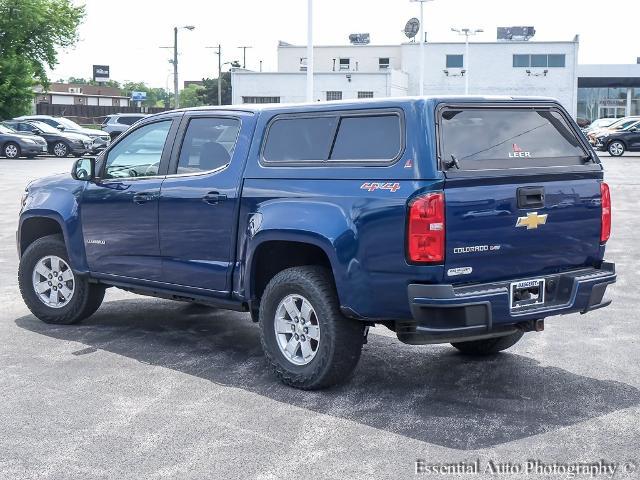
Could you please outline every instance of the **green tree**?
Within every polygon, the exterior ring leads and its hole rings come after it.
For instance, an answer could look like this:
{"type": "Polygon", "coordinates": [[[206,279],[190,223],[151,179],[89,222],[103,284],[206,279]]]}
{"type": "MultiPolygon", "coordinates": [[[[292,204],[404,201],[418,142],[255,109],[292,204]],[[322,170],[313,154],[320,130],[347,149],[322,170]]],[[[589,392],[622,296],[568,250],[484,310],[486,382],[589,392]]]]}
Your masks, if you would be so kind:
{"type": "Polygon", "coordinates": [[[75,6],[71,0],[0,0],[0,64],[3,68],[0,72],[0,117],[8,117],[27,112],[33,94],[32,89],[34,81],[46,87],[48,85],[47,68],[54,68],[58,61],[58,49],[72,46],[77,40],[77,30],[85,14],[84,6],[75,6]]]}
{"type": "Polygon", "coordinates": [[[180,106],[186,108],[200,106],[204,105],[203,94],[204,88],[200,86],[196,85],[189,85],[189,86],[180,91],[180,106]]]}
{"type": "MultiPolygon", "coordinates": [[[[218,79],[205,78],[203,81],[202,101],[204,105],[218,105],[218,79]]],[[[221,76],[222,105],[228,105],[232,103],[231,72],[223,72],[221,76]]]]}

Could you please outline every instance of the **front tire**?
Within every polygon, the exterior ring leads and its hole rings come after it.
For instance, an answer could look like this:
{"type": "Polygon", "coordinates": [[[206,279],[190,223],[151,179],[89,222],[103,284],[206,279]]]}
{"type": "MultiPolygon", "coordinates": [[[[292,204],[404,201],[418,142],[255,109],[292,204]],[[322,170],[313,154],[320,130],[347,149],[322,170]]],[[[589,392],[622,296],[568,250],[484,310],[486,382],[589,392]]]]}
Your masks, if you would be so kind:
{"type": "Polygon", "coordinates": [[[21,151],[19,145],[13,142],[9,142],[4,145],[3,150],[3,154],[6,158],[11,159],[16,159],[20,157],[21,153],[21,151]]]}
{"type": "Polygon", "coordinates": [[[517,343],[522,337],[524,333],[523,331],[519,331],[505,336],[472,341],[451,343],[451,345],[466,355],[480,356],[492,355],[509,348],[517,343]]]}
{"type": "Polygon", "coordinates": [[[364,325],[360,322],[346,318],[341,314],[334,284],[329,271],[323,267],[308,266],[285,269],[274,276],[267,286],[261,299],[259,315],[262,345],[265,355],[275,374],[282,382],[290,386],[306,390],[313,390],[328,387],[347,380],[355,368],[359,360],[364,339],[364,325]]]}
{"type": "Polygon", "coordinates": [[[22,297],[29,310],[38,318],[46,323],[55,324],[71,324],[76,323],[92,315],[99,307],[102,302],[105,291],[103,286],[89,283],[85,277],[78,276],[71,269],[65,244],[61,235],[50,235],[35,240],[26,250],[20,260],[18,275],[19,286],[22,297]]]}
{"type": "Polygon", "coordinates": [[[625,151],[625,146],[622,142],[615,140],[609,144],[607,149],[609,154],[614,157],[618,157],[623,155],[625,151]]]}
{"type": "Polygon", "coordinates": [[[66,143],[62,142],[56,142],[53,147],[52,151],[55,156],[59,158],[66,158],[69,152],[69,148],[66,143]]]}

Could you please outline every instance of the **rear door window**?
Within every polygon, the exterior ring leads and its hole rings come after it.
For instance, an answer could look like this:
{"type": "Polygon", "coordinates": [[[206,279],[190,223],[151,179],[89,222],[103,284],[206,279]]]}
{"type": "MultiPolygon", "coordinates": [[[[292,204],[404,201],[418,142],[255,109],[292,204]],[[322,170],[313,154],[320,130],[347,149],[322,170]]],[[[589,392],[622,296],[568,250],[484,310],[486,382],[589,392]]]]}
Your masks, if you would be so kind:
{"type": "Polygon", "coordinates": [[[232,118],[193,118],[189,122],[181,148],[177,170],[178,175],[211,171],[219,169],[229,164],[231,160],[238,135],[240,124],[239,120],[232,118]]]}
{"type": "Polygon", "coordinates": [[[473,170],[579,165],[585,164],[583,160],[587,154],[576,135],[560,111],[546,108],[535,109],[531,108],[446,108],[441,115],[441,140],[440,150],[442,162],[451,162],[454,158],[463,170],[473,170]]]}

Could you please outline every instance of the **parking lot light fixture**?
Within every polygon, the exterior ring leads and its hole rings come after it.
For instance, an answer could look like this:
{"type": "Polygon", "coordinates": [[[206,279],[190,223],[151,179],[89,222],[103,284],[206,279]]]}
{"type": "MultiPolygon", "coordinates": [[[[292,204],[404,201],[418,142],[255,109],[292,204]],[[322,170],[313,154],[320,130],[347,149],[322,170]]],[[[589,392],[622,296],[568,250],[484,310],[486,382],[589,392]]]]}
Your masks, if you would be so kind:
{"type": "Polygon", "coordinates": [[[463,59],[463,68],[465,80],[465,94],[468,95],[469,93],[469,36],[474,35],[478,33],[482,33],[484,29],[459,28],[461,29],[451,28],[451,32],[452,31],[465,36],[465,53],[463,59]]]}

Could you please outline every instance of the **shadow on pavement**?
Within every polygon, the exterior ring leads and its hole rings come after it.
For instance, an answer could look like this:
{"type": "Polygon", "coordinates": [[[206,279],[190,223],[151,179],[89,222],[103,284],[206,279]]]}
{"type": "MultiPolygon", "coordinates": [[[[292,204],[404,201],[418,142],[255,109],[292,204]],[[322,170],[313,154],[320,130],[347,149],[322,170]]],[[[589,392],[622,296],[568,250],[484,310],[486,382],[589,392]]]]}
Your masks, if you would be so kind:
{"type": "Polygon", "coordinates": [[[100,349],[209,380],[218,384],[240,388],[280,402],[345,419],[422,441],[462,450],[485,448],[565,427],[640,403],[640,392],[634,387],[616,381],[604,381],[574,374],[560,368],[540,366],[538,362],[523,356],[507,353],[479,360],[464,357],[451,348],[429,346],[417,347],[404,345],[392,338],[371,334],[354,377],[347,385],[319,392],[305,392],[285,387],[269,372],[261,351],[258,327],[243,314],[150,299],[106,302],[93,317],[78,325],[58,326],[44,324],[31,315],[18,318],[15,324],[24,329],[53,338],[83,343],[87,347],[71,353],[80,357],[100,349]]]}

